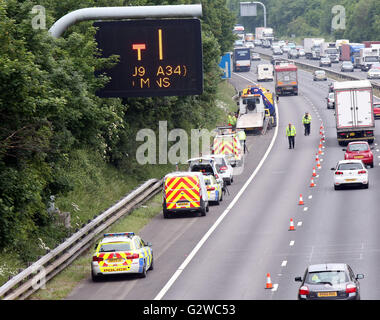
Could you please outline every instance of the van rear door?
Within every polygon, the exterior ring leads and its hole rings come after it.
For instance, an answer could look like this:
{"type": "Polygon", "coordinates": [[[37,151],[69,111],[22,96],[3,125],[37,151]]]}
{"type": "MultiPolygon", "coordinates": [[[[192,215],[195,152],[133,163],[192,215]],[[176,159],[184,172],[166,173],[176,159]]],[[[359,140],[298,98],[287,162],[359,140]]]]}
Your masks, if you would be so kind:
{"type": "Polygon", "coordinates": [[[201,200],[199,179],[197,175],[192,176],[179,176],[167,177],[165,181],[165,194],[166,206],[168,210],[185,209],[195,209],[200,207],[200,200],[201,200]]]}

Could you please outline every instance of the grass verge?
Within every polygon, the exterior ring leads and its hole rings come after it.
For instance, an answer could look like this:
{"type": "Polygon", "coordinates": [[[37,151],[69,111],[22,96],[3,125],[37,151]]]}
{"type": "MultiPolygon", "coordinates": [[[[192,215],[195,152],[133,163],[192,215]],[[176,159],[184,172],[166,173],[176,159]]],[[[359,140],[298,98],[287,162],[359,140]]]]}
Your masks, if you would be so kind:
{"type": "MultiPolygon", "coordinates": [[[[59,300],[63,299],[77,286],[79,282],[89,277],[91,273],[91,259],[93,252],[93,247],[74,261],[74,262],[46,284],[44,289],[41,289],[29,297],[30,300],[59,300]]],[[[106,230],[105,232],[117,232],[132,231],[138,234],[141,229],[156,215],[161,212],[161,205],[162,195],[158,194],[145,204],[134,210],[128,215],[122,218],[116,223],[106,230]]]]}

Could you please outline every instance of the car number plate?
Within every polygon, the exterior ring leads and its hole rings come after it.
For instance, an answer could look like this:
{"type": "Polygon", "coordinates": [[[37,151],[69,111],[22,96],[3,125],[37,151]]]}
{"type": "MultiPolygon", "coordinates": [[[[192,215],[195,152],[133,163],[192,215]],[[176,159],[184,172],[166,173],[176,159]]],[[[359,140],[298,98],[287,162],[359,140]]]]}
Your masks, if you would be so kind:
{"type": "Polygon", "coordinates": [[[337,292],[318,292],[318,297],[333,297],[337,296],[337,292]]]}
{"type": "Polygon", "coordinates": [[[354,156],[355,159],[360,159],[364,158],[364,156],[354,156]]]}
{"type": "Polygon", "coordinates": [[[356,181],[356,178],[353,178],[349,179],[345,179],[346,182],[349,182],[356,181]]]}
{"type": "Polygon", "coordinates": [[[111,259],[106,260],[110,263],[118,263],[123,261],[123,259],[114,258],[112,259],[111,259]]]}
{"type": "Polygon", "coordinates": [[[190,203],[188,202],[186,203],[176,203],[176,207],[179,208],[188,208],[190,207],[190,203]]]}

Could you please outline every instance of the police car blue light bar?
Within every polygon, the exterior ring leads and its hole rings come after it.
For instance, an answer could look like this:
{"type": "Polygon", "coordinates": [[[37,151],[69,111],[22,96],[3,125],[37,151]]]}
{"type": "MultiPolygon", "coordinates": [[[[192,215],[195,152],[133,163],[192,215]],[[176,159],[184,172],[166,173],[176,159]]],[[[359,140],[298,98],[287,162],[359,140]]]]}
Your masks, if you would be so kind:
{"type": "Polygon", "coordinates": [[[135,235],[135,233],[133,232],[125,232],[121,233],[106,233],[105,232],[104,237],[121,236],[126,236],[130,237],[135,235]]]}

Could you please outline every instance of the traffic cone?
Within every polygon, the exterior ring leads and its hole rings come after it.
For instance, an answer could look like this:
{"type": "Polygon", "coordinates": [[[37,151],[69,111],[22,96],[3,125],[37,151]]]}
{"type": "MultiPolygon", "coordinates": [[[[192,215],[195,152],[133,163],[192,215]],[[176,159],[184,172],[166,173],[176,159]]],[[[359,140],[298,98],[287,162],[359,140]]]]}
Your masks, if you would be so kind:
{"type": "Polygon", "coordinates": [[[313,167],[313,172],[312,177],[316,177],[317,176],[315,167],[313,167]]]}
{"type": "Polygon", "coordinates": [[[320,161],[318,158],[317,165],[317,169],[321,169],[321,166],[320,161]]]}
{"type": "Polygon", "coordinates": [[[273,287],[271,280],[270,273],[267,273],[266,288],[267,289],[272,289],[273,287]]]}
{"type": "Polygon", "coordinates": [[[314,179],[312,177],[311,180],[310,187],[315,187],[314,179]]]}
{"type": "Polygon", "coordinates": [[[290,224],[289,231],[295,231],[294,223],[292,217],[290,220],[290,224]]]}
{"type": "Polygon", "coordinates": [[[318,154],[321,155],[322,153],[322,151],[321,147],[319,147],[318,154]]]}
{"type": "Polygon", "coordinates": [[[298,205],[304,205],[304,203],[303,198],[301,193],[300,196],[298,205]]]}
{"type": "Polygon", "coordinates": [[[317,163],[319,161],[319,157],[317,152],[316,157],[315,161],[316,160],[317,163]]]}

